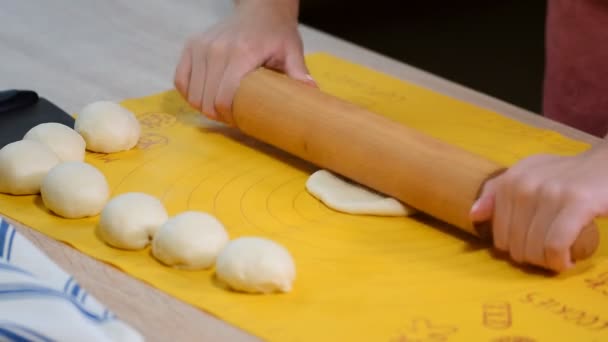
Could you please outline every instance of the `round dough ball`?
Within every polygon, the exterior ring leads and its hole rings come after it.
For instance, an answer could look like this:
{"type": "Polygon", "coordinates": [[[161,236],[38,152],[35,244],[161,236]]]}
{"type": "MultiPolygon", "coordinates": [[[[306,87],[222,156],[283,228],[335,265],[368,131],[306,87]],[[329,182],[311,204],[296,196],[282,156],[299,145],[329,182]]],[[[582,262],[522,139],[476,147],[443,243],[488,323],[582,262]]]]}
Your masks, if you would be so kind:
{"type": "Polygon", "coordinates": [[[286,249],[277,243],[267,239],[254,237],[244,237],[232,241],[222,250],[217,259],[216,266],[217,277],[234,290],[255,293],[290,292],[296,274],[295,265],[292,257],[286,249]]]}
{"type": "Polygon", "coordinates": [[[42,182],[41,191],[42,199],[46,207],[58,215],[67,218],[81,218],[90,216],[94,216],[100,213],[107,201],[110,193],[109,187],[105,177],[101,172],[94,167],[84,162],[64,162],[51,169],[42,182]]]}
{"type": "Polygon", "coordinates": [[[99,101],[87,105],[79,114],[75,123],[75,130],[80,133],[86,142],[86,148],[91,151],[106,153],[113,153],[128,150],[134,147],[137,143],[140,137],[140,125],[134,114],[124,107],[116,103],[108,101],[99,101]]]}
{"type": "Polygon", "coordinates": [[[5,145],[0,151],[0,192],[16,195],[26,195],[39,193],[42,181],[46,174],[54,167],[61,162],[51,149],[45,145],[37,141],[29,140],[22,140],[5,145]]]}
{"type": "Polygon", "coordinates": [[[57,156],[62,161],[83,161],[85,157],[85,152],[86,144],[82,136],[71,128],[65,125],[57,123],[43,123],[34,127],[27,132],[23,139],[26,140],[33,140],[38,141],[48,146],[57,156]]]}
{"type": "Polygon", "coordinates": [[[189,211],[180,214],[170,219],[163,225],[159,229],[154,237],[152,245],[152,252],[153,256],[166,265],[184,269],[203,269],[211,267],[214,263],[218,254],[228,241],[229,239],[228,235],[222,224],[215,218],[209,214],[193,211],[189,211]]]}
{"type": "Polygon", "coordinates": [[[146,247],[160,226],[164,224],[168,219],[168,215],[161,201],[154,197],[144,193],[125,193],[110,200],[106,205],[102,211],[99,223],[99,232],[102,239],[110,245],[119,248],[131,250],[141,249],[146,247]]]}

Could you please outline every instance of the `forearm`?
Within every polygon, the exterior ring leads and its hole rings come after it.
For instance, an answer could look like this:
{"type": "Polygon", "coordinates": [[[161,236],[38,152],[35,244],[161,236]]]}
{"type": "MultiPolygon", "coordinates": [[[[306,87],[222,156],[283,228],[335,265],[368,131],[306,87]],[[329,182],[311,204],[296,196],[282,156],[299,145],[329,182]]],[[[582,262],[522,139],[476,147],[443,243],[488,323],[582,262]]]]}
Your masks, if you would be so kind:
{"type": "Polygon", "coordinates": [[[264,6],[268,9],[274,11],[290,16],[297,20],[298,15],[299,11],[299,6],[300,0],[233,0],[238,10],[240,8],[245,8],[249,6],[264,6]]]}
{"type": "Polygon", "coordinates": [[[608,134],[606,134],[602,139],[596,142],[591,144],[591,149],[590,147],[589,152],[591,152],[596,155],[600,155],[604,156],[604,158],[608,157],[608,134]],[[597,152],[599,153],[594,153],[597,152]]]}

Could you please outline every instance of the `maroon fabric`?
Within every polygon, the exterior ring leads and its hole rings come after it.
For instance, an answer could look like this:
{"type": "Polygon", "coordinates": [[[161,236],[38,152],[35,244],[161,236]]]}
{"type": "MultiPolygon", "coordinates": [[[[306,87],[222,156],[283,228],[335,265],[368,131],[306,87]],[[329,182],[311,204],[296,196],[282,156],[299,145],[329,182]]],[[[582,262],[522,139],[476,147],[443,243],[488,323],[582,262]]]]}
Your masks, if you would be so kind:
{"type": "Polygon", "coordinates": [[[604,136],[608,131],[608,0],[549,0],[546,37],[546,61],[543,110],[545,116],[595,135],[604,136]]]}

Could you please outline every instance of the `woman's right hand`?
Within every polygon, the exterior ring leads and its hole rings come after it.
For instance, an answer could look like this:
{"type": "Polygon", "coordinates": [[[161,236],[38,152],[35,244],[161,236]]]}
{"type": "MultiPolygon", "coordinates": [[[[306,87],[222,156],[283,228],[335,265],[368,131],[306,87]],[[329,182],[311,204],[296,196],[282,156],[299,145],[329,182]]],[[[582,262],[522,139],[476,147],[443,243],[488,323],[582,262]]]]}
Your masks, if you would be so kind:
{"type": "Polygon", "coordinates": [[[237,2],[236,10],[232,15],[205,32],[194,36],[187,42],[176,70],[174,83],[177,89],[193,107],[199,110],[210,118],[223,121],[229,124],[233,123],[231,108],[233,99],[242,78],[249,72],[261,66],[267,67],[283,72],[294,79],[315,85],[306,67],[304,60],[302,41],[298,31],[298,0],[241,0],[237,2]]]}

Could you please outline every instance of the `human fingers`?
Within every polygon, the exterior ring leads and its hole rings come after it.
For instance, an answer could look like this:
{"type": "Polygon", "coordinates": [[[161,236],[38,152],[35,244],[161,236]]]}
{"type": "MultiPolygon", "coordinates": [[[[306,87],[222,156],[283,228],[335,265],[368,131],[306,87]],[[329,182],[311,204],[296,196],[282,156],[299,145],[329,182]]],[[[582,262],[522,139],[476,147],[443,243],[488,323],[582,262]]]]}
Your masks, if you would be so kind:
{"type": "Polygon", "coordinates": [[[204,114],[213,119],[219,119],[218,112],[216,111],[215,104],[216,95],[226,68],[227,62],[231,55],[230,46],[230,41],[220,36],[210,43],[206,56],[204,89],[202,99],[201,110],[204,114]]]}
{"type": "Polygon", "coordinates": [[[207,43],[201,40],[192,43],[191,66],[192,64],[189,82],[188,84],[187,99],[191,106],[200,111],[203,98],[203,93],[205,85],[206,73],[206,59],[207,43]]]}
{"type": "Polygon", "coordinates": [[[187,97],[188,89],[191,75],[192,67],[192,52],[191,45],[187,44],[183,50],[175,72],[174,79],[174,84],[176,88],[182,96],[187,97]]]}

